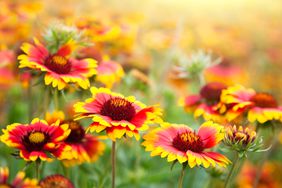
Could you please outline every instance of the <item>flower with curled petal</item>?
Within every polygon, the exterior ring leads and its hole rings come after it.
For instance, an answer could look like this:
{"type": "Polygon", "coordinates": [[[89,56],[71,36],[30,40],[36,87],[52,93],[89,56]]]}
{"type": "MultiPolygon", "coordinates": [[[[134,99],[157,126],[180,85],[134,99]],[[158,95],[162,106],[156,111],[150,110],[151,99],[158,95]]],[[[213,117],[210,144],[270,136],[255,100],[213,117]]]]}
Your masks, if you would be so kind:
{"type": "Polygon", "coordinates": [[[71,40],[65,44],[61,46],[55,53],[51,53],[47,48],[36,39],[34,39],[34,44],[24,43],[21,48],[25,54],[20,55],[18,58],[20,62],[19,68],[23,68],[28,67],[28,68],[37,70],[41,72],[46,73],[44,77],[45,83],[47,85],[51,85],[58,88],[60,90],[66,87],[70,83],[78,84],[81,88],[86,89],[90,87],[90,83],[88,78],[93,76],[96,72],[96,60],[88,58],[80,60],[70,57],[72,51],[73,45],[73,41],[71,40]]]}
{"type": "Polygon", "coordinates": [[[274,120],[282,122],[282,107],[279,107],[278,103],[274,97],[270,94],[261,92],[257,92],[251,88],[247,89],[240,85],[235,85],[237,86],[232,86],[227,88],[222,91],[221,100],[223,103],[229,106],[229,108],[226,113],[226,118],[230,121],[235,119],[242,115],[246,114],[249,122],[255,122],[264,123],[268,121],[274,120]]]}
{"type": "Polygon", "coordinates": [[[148,129],[148,123],[153,123],[158,120],[161,113],[159,108],[155,106],[146,107],[145,105],[138,101],[133,96],[125,97],[118,93],[112,92],[108,89],[104,88],[99,88],[91,87],[92,98],[86,99],[85,102],[79,102],[74,105],[75,111],[77,114],[77,119],[86,118],[92,118],[92,124],[86,129],[92,132],[97,132],[106,131],[106,133],[114,142],[118,138],[125,136],[134,137],[138,140],[140,138],[139,131],[148,129]]]}
{"type": "Polygon", "coordinates": [[[162,127],[157,128],[148,133],[143,137],[145,141],[141,144],[146,147],[145,148],[146,151],[151,151],[151,156],[159,155],[163,158],[167,157],[167,162],[178,161],[183,164],[188,163],[191,169],[196,166],[202,166],[206,168],[213,166],[219,165],[224,167],[231,162],[222,154],[216,152],[208,151],[208,149],[212,148],[218,144],[222,140],[224,136],[224,128],[218,124],[209,121],[202,124],[197,132],[193,130],[189,127],[185,125],[181,124],[172,124],[166,123],[162,125],[162,127]]]}

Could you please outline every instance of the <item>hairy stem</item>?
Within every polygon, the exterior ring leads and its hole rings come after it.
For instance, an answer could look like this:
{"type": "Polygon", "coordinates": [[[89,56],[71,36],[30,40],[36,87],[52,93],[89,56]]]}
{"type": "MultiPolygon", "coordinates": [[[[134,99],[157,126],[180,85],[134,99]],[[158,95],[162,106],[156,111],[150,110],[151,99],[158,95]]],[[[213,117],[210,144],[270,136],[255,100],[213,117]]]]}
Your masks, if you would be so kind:
{"type": "Polygon", "coordinates": [[[115,176],[116,160],[116,142],[114,141],[112,141],[112,147],[111,154],[112,170],[112,188],[115,188],[115,176]]]}
{"type": "Polygon", "coordinates": [[[178,181],[178,188],[182,188],[183,186],[183,180],[185,172],[185,168],[183,165],[178,181]]]}
{"type": "Polygon", "coordinates": [[[239,159],[239,157],[237,153],[236,153],[234,161],[227,177],[225,183],[224,188],[228,188],[228,185],[232,182],[232,178],[231,178],[234,172],[235,167],[239,159]]]}
{"type": "Polygon", "coordinates": [[[41,161],[40,160],[36,160],[35,163],[35,176],[38,181],[40,178],[40,167],[41,161]]]}
{"type": "Polygon", "coordinates": [[[59,98],[58,94],[58,90],[56,88],[54,91],[54,106],[55,110],[59,110],[59,99],[57,98],[59,98]]]}

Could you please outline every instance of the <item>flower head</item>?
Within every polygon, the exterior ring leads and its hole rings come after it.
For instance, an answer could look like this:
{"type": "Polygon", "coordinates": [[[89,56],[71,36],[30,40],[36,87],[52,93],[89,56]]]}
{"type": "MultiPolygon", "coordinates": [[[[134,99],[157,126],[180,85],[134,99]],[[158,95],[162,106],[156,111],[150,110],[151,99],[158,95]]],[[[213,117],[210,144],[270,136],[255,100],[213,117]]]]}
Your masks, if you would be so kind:
{"type": "Polygon", "coordinates": [[[84,128],[78,121],[74,121],[73,119],[65,119],[64,114],[62,111],[54,111],[56,112],[46,114],[46,119],[48,123],[53,121],[56,117],[60,120],[60,124],[65,124],[69,125],[70,133],[64,141],[64,144],[71,148],[71,150],[66,151],[68,156],[72,156],[71,158],[64,160],[63,161],[63,162],[65,166],[69,166],[86,162],[93,162],[97,160],[99,156],[104,152],[105,146],[99,139],[99,137],[91,135],[92,134],[86,134],[84,128]]]}
{"type": "Polygon", "coordinates": [[[3,188],[39,188],[39,186],[37,184],[37,180],[33,179],[23,178],[25,177],[25,173],[21,171],[17,173],[16,177],[15,177],[11,183],[8,182],[9,176],[9,169],[6,167],[0,167],[0,187],[3,188]]]}
{"type": "Polygon", "coordinates": [[[258,121],[260,123],[264,123],[273,120],[282,121],[282,108],[278,106],[276,99],[270,94],[266,93],[262,93],[256,92],[252,89],[247,89],[240,85],[236,85],[228,88],[222,91],[221,101],[230,107],[226,114],[226,116],[229,121],[233,120],[242,115],[246,113],[249,121],[252,122],[258,121]]]}
{"type": "Polygon", "coordinates": [[[233,85],[236,83],[246,83],[247,79],[247,75],[246,73],[241,67],[233,65],[229,60],[223,60],[222,63],[218,64],[219,65],[212,66],[206,69],[205,74],[204,74],[207,81],[210,82],[221,82],[227,85],[233,85]]]}
{"type": "Polygon", "coordinates": [[[245,155],[246,152],[251,151],[251,152],[256,151],[261,147],[261,141],[263,140],[258,140],[256,134],[256,132],[249,129],[248,127],[244,128],[241,126],[240,125],[238,129],[235,125],[233,127],[229,127],[227,128],[224,140],[224,143],[228,146],[234,150],[235,150],[240,153],[238,154],[245,155]]]}
{"type": "Polygon", "coordinates": [[[74,188],[74,186],[72,182],[67,178],[61,175],[57,174],[53,175],[51,175],[46,177],[39,182],[40,187],[43,188],[74,188]]]}
{"type": "Polygon", "coordinates": [[[184,98],[185,99],[181,102],[187,112],[194,112],[194,116],[197,118],[202,116],[205,120],[211,120],[217,122],[224,122],[225,120],[224,116],[221,114],[226,111],[226,106],[222,103],[220,102],[220,98],[222,90],[226,88],[226,85],[223,84],[218,82],[211,82],[202,87],[200,91],[200,94],[196,95],[190,95],[184,98]]]}
{"type": "Polygon", "coordinates": [[[81,118],[91,117],[93,122],[87,129],[91,132],[97,132],[106,131],[107,135],[113,140],[120,138],[125,135],[138,139],[140,138],[139,133],[140,130],[144,130],[148,128],[147,124],[155,121],[160,114],[158,107],[147,107],[140,102],[135,100],[134,96],[126,97],[117,93],[112,92],[108,89],[104,88],[96,88],[92,87],[91,90],[93,96],[84,102],[79,102],[74,105],[75,111],[78,115],[76,116],[80,119],[81,118]]]}
{"type": "Polygon", "coordinates": [[[198,131],[199,132],[194,131],[186,125],[168,124],[164,124],[163,127],[157,128],[153,130],[147,134],[143,137],[145,141],[141,144],[145,146],[146,151],[151,151],[151,156],[159,155],[163,158],[167,157],[167,161],[169,162],[178,160],[181,163],[188,163],[191,168],[195,166],[202,166],[206,168],[217,165],[226,167],[225,166],[231,162],[225,157],[221,154],[216,152],[208,151],[208,149],[213,147],[219,143],[223,139],[224,135],[224,128],[221,126],[210,121],[209,121],[202,124],[198,131]]]}
{"type": "Polygon", "coordinates": [[[7,126],[7,128],[2,130],[4,134],[0,137],[2,142],[11,147],[15,148],[19,150],[19,157],[20,157],[27,161],[35,161],[39,159],[44,161],[47,160],[51,160],[51,155],[59,159],[64,159],[69,157],[63,155],[64,151],[71,149],[62,144],[62,141],[69,135],[71,130],[69,130],[67,124],[59,125],[59,120],[55,123],[49,125],[46,121],[35,118],[30,124],[23,124],[15,123],[7,126]]]}
{"type": "Polygon", "coordinates": [[[67,43],[59,48],[56,52],[52,53],[42,44],[36,39],[34,41],[35,44],[24,43],[21,48],[25,54],[19,56],[20,63],[19,68],[23,68],[26,67],[40,71],[45,73],[44,79],[46,85],[51,85],[58,88],[60,90],[66,87],[68,83],[72,83],[77,84],[82,88],[87,89],[90,85],[88,78],[96,74],[96,61],[90,58],[79,60],[70,57],[72,50],[72,42],[71,40],[67,43]]]}
{"type": "Polygon", "coordinates": [[[249,188],[254,186],[255,182],[258,181],[257,183],[257,187],[260,188],[277,188],[281,187],[282,184],[280,172],[281,172],[281,165],[277,163],[270,163],[268,160],[263,166],[261,170],[261,174],[259,179],[257,180],[256,180],[257,172],[259,168],[253,164],[249,162],[245,163],[239,175],[238,174],[237,183],[238,187],[243,188],[249,188]]]}
{"type": "Polygon", "coordinates": [[[97,68],[97,75],[96,79],[97,81],[102,83],[103,84],[108,88],[112,88],[112,87],[114,84],[119,82],[124,75],[124,72],[122,66],[116,62],[112,61],[104,61],[100,63],[97,68]]]}

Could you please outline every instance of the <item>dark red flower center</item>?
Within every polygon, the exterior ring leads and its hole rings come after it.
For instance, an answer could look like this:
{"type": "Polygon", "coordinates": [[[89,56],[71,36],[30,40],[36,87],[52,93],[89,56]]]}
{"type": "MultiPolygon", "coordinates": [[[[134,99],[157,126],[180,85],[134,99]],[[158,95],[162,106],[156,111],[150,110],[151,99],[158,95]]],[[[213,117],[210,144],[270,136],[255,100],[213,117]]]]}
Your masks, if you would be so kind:
{"type": "Polygon", "coordinates": [[[70,120],[72,121],[67,121],[63,123],[67,123],[69,126],[69,128],[71,131],[69,135],[66,140],[66,142],[74,143],[78,143],[81,142],[85,135],[85,131],[83,127],[77,122],[70,120]]]}
{"type": "Polygon", "coordinates": [[[204,150],[203,143],[201,140],[201,138],[193,132],[183,132],[185,133],[177,134],[177,135],[173,140],[172,144],[173,146],[174,147],[181,151],[186,152],[189,150],[193,151],[194,152],[201,152],[204,150]]]}
{"type": "Polygon", "coordinates": [[[258,93],[254,95],[250,100],[256,104],[254,105],[262,108],[274,108],[278,107],[278,103],[277,102],[272,95],[271,95],[267,93],[258,93]]]}
{"type": "Polygon", "coordinates": [[[116,121],[125,120],[129,121],[135,116],[136,112],[135,109],[131,102],[119,97],[115,97],[115,98],[110,99],[104,103],[104,104],[101,110],[101,115],[107,116],[111,118],[113,120],[118,120],[116,121]]]}
{"type": "Polygon", "coordinates": [[[32,132],[24,136],[22,142],[23,140],[23,145],[25,146],[28,151],[38,151],[42,150],[42,149],[47,142],[48,140],[48,135],[45,134],[41,132],[37,131],[33,132],[32,132]]]}
{"type": "Polygon", "coordinates": [[[45,62],[45,66],[49,68],[51,70],[59,74],[66,74],[70,72],[71,68],[71,63],[66,57],[58,55],[52,55],[48,57],[47,58],[45,62]]]}
{"type": "Polygon", "coordinates": [[[208,102],[213,104],[219,102],[222,90],[227,88],[225,84],[217,82],[207,83],[204,87],[202,87],[200,91],[200,95],[208,102]]]}
{"type": "Polygon", "coordinates": [[[39,184],[41,188],[74,188],[74,186],[70,180],[65,177],[61,175],[51,175],[46,177],[42,180],[41,180],[39,184]]]}

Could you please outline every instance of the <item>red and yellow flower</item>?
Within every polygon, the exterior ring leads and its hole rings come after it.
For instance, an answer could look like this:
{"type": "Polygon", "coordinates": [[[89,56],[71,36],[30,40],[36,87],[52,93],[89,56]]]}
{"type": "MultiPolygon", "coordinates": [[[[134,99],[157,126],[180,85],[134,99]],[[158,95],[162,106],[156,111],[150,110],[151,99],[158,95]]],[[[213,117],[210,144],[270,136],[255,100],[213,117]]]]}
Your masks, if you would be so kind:
{"type": "Polygon", "coordinates": [[[226,116],[229,121],[233,120],[237,118],[241,115],[247,114],[247,117],[250,122],[258,121],[260,123],[264,123],[271,120],[275,120],[282,121],[282,108],[278,106],[278,102],[276,100],[271,94],[265,93],[256,92],[255,90],[251,89],[247,89],[240,85],[235,85],[237,86],[232,86],[222,91],[221,101],[230,107],[229,108],[226,114],[226,116]]]}
{"type": "Polygon", "coordinates": [[[24,43],[21,48],[25,54],[19,56],[20,63],[19,68],[29,67],[29,68],[38,70],[42,72],[46,72],[44,79],[46,85],[51,85],[58,88],[60,90],[66,87],[68,83],[78,84],[81,88],[86,89],[90,87],[90,83],[88,78],[96,74],[96,60],[88,58],[80,60],[75,59],[70,57],[72,51],[73,45],[71,40],[66,44],[62,46],[58,49],[56,53],[52,53],[42,44],[35,38],[34,44],[24,43]]]}
{"type": "Polygon", "coordinates": [[[240,83],[245,83],[249,80],[248,79],[246,72],[244,72],[244,70],[238,66],[232,65],[232,63],[227,60],[223,60],[223,62],[217,65],[207,68],[204,73],[205,77],[208,82],[219,82],[223,83],[227,85],[232,85],[240,83]]]}
{"type": "Polygon", "coordinates": [[[67,124],[59,125],[59,120],[55,123],[49,125],[46,121],[36,118],[29,124],[23,124],[15,123],[7,126],[7,128],[2,130],[4,134],[0,137],[1,141],[10,147],[15,148],[19,150],[19,157],[20,157],[27,161],[35,161],[39,159],[43,161],[48,161],[52,160],[51,156],[60,159],[67,159],[71,156],[64,156],[65,151],[72,149],[62,144],[62,141],[67,138],[71,131],[67,124]]]}
{"type": "Polygon", "coordinates": [[[102,155],[105,148],[105,145],[99,139],[99,137],[91,135],[92,134],[86,134],[83,126],[78,122],[71,119],[67,120],[65,120],[64,112],[60,111],[56,111],[51,114],[49,113],[46,114],[46,120],[49,124],[50,123],[54,122],[55,119],[60,120],[60,124],[68,124],[71,131],[70,133],[64,141],[64,144],[71,148],[71,150],[67,151],[69,153],[66,155],[72,156],[72,158],[66,160],[62,160],[65,166],[69,166],[86,162],[93,162],[97,160],[100,155],[102,155]]]}
{"type": "Polygon", "coordinates": [[[190,95],[186,97],[180,101],[180,105],[184,106],[185,110],[188,112],[194,112],[194,116],[195,118],[202,117],[206,120],[210,120],[221,123],[225,122],[225,117],[221,114],[224,113],[226,109],[226,106],[222,103],[220,101],[220,97],[222,90],[226,88],[227,87],[223,84],[218,82],[211,82],[202,87],[200,91],[200,94],[196,95],[190,95]]]}
{"type": "Polygon", "coordinates": [[[159,155],[163,158],[167,157],[167,162],[177,161],[177,160],[181,163],[187,162],[191,168],[198,166],[202,166],[206,168],[213,166],[219,165],[224,167],[231,162],[222,154],[216,152],[208,151],[208,149],[213,147],[217,145],[224,137],[224,128],[218,124],[209,121],[202,124],[199,129],[197,133],[189,127],[185,125],[181,124],[173,124],[165,123],[160,127],[153,130],[147,134],[143,137],[145,141],[141,144],[145,146],[145,151],[151,151],[151,156],[155,156],[159,155]]]}
{"type": "Polygon", "coordinates": [[[25,173],[21,171],[17,173],[16,177],[13,179],[12,183],[10,183],[8,182],[9,178],[9,169],[6,167],[0,167],[0,187],[3,188],[11,188],[9,187],[16,188],[39,188],[39,186],[37,185],[37,181],[36,179],[32,179],[26,178],[25,180],[25,173]]]}
{"type": "Polygon", "coordinates": [[[59,174],[54,174],[56,175],[51,175],[46,177],[39,182],[40,188],[74,188],[74,186],[72,182],[67,178],[59,174]]]}
{"type": "Polygon", "coordinates": [[[87,99],[85,102],[79,102],[74,105],[75,111],[77,114],[78,119],[89,117],[92,118],[93,123],[89,126],[87,130],[91,132],[97,132],[106,131],[107,135],[114,141],[118,138],[120,138],[126,135],[130,137],[134,136],[137,140],[140,138],[139,131],[148,129],[148,123],[152,123],[158,119],[161,113],[159,108],[153,106],[147,107],[143,104],[135,99],[133,96],[125,97],[121,94],[112,92],[106,88],[99,88],[91,87],[92,98],[87,99]]]}
{"type": "Polygon", "coordinates": [[[16,77],[13,71],[13,66],[15,63],[15,57],[14,52],[4,49],[5,50],[0,50],[0,89],[3,90],[9,89],[15,82],[16,81],[16,77]]]}
{"type": "MultiPolygon", "coordinates": [[[[256,187],[259,188],[277,188],[281,187],[282,184],[280,172],[281,172],[281,165],[277,163],[274,163],[266,162],[261,170],[261,174],[256,187]]],[[[253,164],[249,162],[247,162],[243,167],[239,175],[238,174],[237,183],[238,187],[243,188],[250,188],[254,187],[258,170],[259,170],[258,167],[253,164]]]]}
{"type": "Polygon", "coordinates": [[[100,63],[97,68],[97,74],[96,81],[100,82],[103,84],[108,88],[112,88],[112,86],[116,83],[120,82],[121,78],[124,76],[124,72],[122,67],[119,63],[112,61],[104,61],[100,63]]]}

